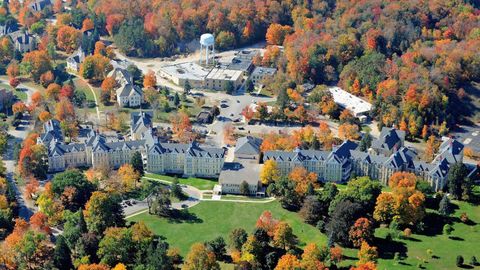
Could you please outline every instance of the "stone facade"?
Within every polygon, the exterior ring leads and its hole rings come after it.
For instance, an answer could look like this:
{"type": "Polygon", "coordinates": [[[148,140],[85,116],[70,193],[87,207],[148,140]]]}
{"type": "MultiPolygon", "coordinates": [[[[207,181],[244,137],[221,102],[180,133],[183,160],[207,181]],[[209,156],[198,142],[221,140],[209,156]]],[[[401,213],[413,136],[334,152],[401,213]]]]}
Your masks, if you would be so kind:
{"type": "MultiPolygon", "coordinates": [[[[217,178],[223,167],[225,152],[224,148],[211,148],[203,147],[195,142],[189,144],[171,143],[161,143],[152,133],[150,129],[142,134],[142,138],[129,141],[109,141],[101,134],[91,131],[83,143],[74,143],[66,144],[63,139],[58,121],[50,120],[44,126],[45,133],[36,140],[45,146],[48,152],[48,172],[60,172],[68,168],[85,167],[101,168],[106,167],[116,169],[129,162],[136,151],[141,153],[146,171],[154,173],[168,173],[194,177],[217,178]]],[[[139,114],[137,121],[141,121],[145,114],[139,114]]]]}
{"type": "MultiPolygon", "coordinates": [[[[463,145],[459,142],[453,139],[449,139],[441,145],[438,155],[432,163],[427,163],[416,159],[416,153],[409,149],[402,147],[395,151],[389,156],[372,152],[364,152],[357,150],[357,144],[349,141],[346,141],[332,151],[301,150],[297,149],[291,152],[279,151],[268,151],[264,153],[263,161],[270,160],[275,160],[282,175],[286,176],[296,167],[302,166],[309,171],[317,174],[319,181],[327,181],[341,183],[348,181],[353,176],[369,176],[370,178],[378,180],[388,186],[388,181],[393,173],[401,171],[414,173],[421,179],[429,182],[432,187],[435,191],[442,190],[445,186],[448,172],[451,165],[458,162],[463,162],[463,145]]],[[[470,176],[476,171],[476,168],[470,168],[470,176]]]]}

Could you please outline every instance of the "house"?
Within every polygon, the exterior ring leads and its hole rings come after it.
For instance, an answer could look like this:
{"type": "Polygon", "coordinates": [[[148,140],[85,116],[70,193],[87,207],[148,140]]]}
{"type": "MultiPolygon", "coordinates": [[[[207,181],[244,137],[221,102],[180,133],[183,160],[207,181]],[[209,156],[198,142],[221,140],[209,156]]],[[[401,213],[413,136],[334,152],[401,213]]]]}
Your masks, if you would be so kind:
{"type": "Polygon", "coordinates": [[[234,152],[234,157],[235,161],[241,162],[245,161],[251,163],[260,163],[261,159],[261,150],[260,148],[262,144],[263,140],[259,138],[251,136],[240,137],[237,141],[234,152]]]}
{"type": "Polygon", "coordinates": [[[78,48],[76,52],[75,52],[70,56],[66,59],[67,69],[68,70],[73,72],[77,72],[80,70],[80,66],[81,64],[84,60],[86,56],[84,51],[81,47],[79,48],[78,48]]]}
{"type": "Polygon", "coordinates": [[[27,32],[21,31],[17,31],[10,34],[10,36],[14,44],[15,49],[20,52],[23,53],[33,51],[36,47],[36,42],[34,37],[27,32]]]}
{"type": "Polygon", "coordinates": [[[51,5],[52,4],[50,0],[34,0],[30,2],[29,1],[29,6],[28,6],[32,11],[36,12],[40,12],[51,5]]]}
{"type": "Polygon", "coordinates": [[[108,77],[112,77],[116,82],[118,85],[122,86],[127,84],[131,84],[133,83],[133,79],[132,76],[128,70],[120,67],[116,67],[111,71],[109,72],[108,77]]]}
{"type": "Polygon", "coordinates": [[[202,111],[197,115],[196,119],[197,123],[202,124],[210,124],[212,123],[214,119],[214,115],[212,111],[202,111]]]}
{"type": "Polygon", "coordinates": [[[128,83],[130,84],[127,84],[123,85],[116,90],[117,100],[118,103],[120,107],[138,107],[141,105],[143,98],[143,92],[141,88],[135,85],[128,83]]]}
{"type": "Polygon", "coordinates": [[[260,164],[244,164],[236,162],[227,163],[226,162],[220,174],[219,179],[219,183],[220,189],[216,192],[218,195],[225,194],[242,194],[240,187],[243,182],[246,182],[248,186],[248,195],[253,196],[265,196],[265,191],[261,188],[261,184],[259,183],[259,179],[261,168],[260,164]]]}
{"type": "Polygon", "coordinates": [[[378,154],[382,154],[386,156],[393,154],[397,150],[404,146],[405,136],[405,131],[398,130],[394,128],[383,127],[380,134],[379,138],[372,142],[371,149],[374,153],[378,154]]]}
{"type": "Polygon", "coordinates": [[[143,111],[139,112],[132,112],[131,115],[131,124],[130,122],[131,130],[131,139],[133,140],[137,140],[141,138],[143,134],[147,132],[153,128],[153,111],[143,111]]]}
{"type": "Polygon", "coordinates": [[[255,68],[251,74],[250,79],[251,77],[252,82],[257,85],[261,84],[262,81],[268,78],[272,78],[275,74],[277,70],[276,68],[264,67],[255,67],[255,68]]]}

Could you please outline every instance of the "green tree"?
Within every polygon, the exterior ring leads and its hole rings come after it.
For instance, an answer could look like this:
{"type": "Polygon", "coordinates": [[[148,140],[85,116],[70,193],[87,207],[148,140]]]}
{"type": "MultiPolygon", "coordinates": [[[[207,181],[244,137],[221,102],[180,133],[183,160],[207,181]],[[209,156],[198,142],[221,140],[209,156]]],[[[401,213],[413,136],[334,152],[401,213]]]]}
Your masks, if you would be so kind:
{"type": "Polygon", "coordinates": [[[139,151],[137,151],[132,155],[131,162],[131,163],[135,171],[141,175],[139,176],[143,176],[144,174],[144,170],[142,157],[139,151]]]}
{"type": "Polygon", "coordinates": [[[206,242],[205,245],[207,249],[208,250],[214,253],[217,259],[221,260],[225,254],[226,252],[226,245],[225,241],[223,237],[219,236],[213,240],[206,242]]]}
{"type": "Polygon", "coordinates": [[[367,131],[364,135],[360,141],[359,145],[359,149],[362,151],[366,151],[371,147],[372,139],[372,138],[369,131],[367,131]]]}
{"type": "Polygon", "coordinates": [[[52,189],[55,194],[59,197],[62,195],[67,187],[74,188],[75,191],[71,200],[65,200],[63,201],[65,208],[70,210],[75,211],[82,207],[87,201],[92,193],[95,189],[94,185],[88,181],[85,177],[83,173],[76,169],[72,169],[55,175],[52,181],[52,189]]]}
{"type": "Polygon", "coordinates": [[[448,195],[444,194],[439,204],[439,207],[438,211],[441,215],[445,216],[449,216],[450,215],[452,211],[450,203],[450,201],[447,196],[448,195]]]}
{"type": "Polygon", "coordinates": [[[453,164],[448,172],[447,177],[448,188],[450,193],[451,193],[454,198],[459,199],[461,198],[464,191],[462,185],[463,185],[467,175],[468,175],[468,171],[466,167],[463,163],[457,163],[453,164]]]}
{"type": "Polygon", "coordinates": [[[174,106],[178,108],[178,107],[180,104],[180,98],[178,94],[178,92],[175,92],[174,96],[173,101],[174,106]]]}
{"type": "Polygon", "coordinates": [[[135,246],[134,242],[132,238],[132,230],[129,228],[120,228],[112,227],[106,229],[103,237],[99,244],[99,247],[97,253],[101,263],[108,265],[115,265],[119,263],[128,264],[133,263],[134,256],[131,256],[131,253],[135,252],[135,246]]]}
{"type": "Polygon", "coordinates": [[[149,213],[152,214],[168,217],[171,213],[170,209],[171,205],[170,195],[168,191],[169,190],[163,190],[163,189],[156,193],[154,197],[149,204],[149,213]]]}
{"type": "Polygon", "coordinates": [[[69,248],[66,242],[64,237],[62,235],[58,235],[56,243],[53,258],[55,267],[59,269],[66,269],[64,270],[74,269],[71,259],[71,253],[69,248]]]}
{"type": "Polygon", "coordinates": [[[228,94],[232,94],[234,92],[235,88],[235,87],[232,81],[227,81],[224,86],[224,89],[223,90],[228,94]]]}
{"type": "Polygon", "coordinates": [[[118,32],[114,36],[114,41],[115,43],[121,51],[129,56],[133,56],[146,57],[153,56],[157,54],[156,46],[153,40],[146,34],[143,23],[143,20],[139,18],[135,18],[133,19],[127,20],[120,25],[118,32]]]}
{"type": "Polygon", "coordinates": [[[453,231],[454,230],[453,227],[449,224],[445,224],[443,228],[443,234],[448,235],[450,235],[453,231]]]}
{"type": "Polygon", "coordinates": [[[236,250],[241,250],[242,247],[245,242],[246,242],[248,234],[246,232],[243,228],[237,228],[232,230],[229,236],[230,243],[229,244],[230,247],[236,250]]]}
{"type": "Polygon", "coordinates": [[[171,192],[171,194],[175,197],[179,199],[183,199],[185,196],[179,183],[179,181],[177,177],[175,176],[173,180],[170,188],[171,192]]]}
{"type": "Polygon", "coordinates": [[[226,31],[221,31],[216,37],[215,44],[216,42],[216,46],[214,46],[220,50],[226,50],[234,48],[234,47],[236,44],[235,36],[232,32],[226,31]]]}
{"type": "Polygon", "coordinates": [[[106,228],[115,226],[117,227],[124,226],[125,223],[123,214],[123,210],[120,204],[121,200],[120,196],[117,194],[109,194],[101,191],[93,192],[89,200],[86,205],[84,215],[85,213],[85,220],[89,231],[101,235],[106,228]]]}
{"type": "Polygon", "coordinates": [[[245,85],[245,89],[247,93],[250,93],[254,91],[254,86],[253,82],[250,78],[246,80],[245,85]]]}
{"type": "Polygon", "coordinates": [[[187,80],[185,80],[184,85],[184,92],[185,94],[189,94],[192,88],[192,87],[189,81],[187,80]]]}
{"type": "Polygon", "coordinates": [[[242,181],[239,188],[240,192],[240,194],[245,195],[243,196],[248,196],[250,192],[249,191],[249,186],[247,182],[246,181],[242,181]]]}

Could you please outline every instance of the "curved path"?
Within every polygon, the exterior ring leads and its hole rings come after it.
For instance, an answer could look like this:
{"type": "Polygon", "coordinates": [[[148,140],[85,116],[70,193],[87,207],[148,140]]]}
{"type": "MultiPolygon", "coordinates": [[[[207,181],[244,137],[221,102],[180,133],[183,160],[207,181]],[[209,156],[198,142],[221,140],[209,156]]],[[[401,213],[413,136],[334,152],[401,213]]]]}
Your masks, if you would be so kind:
{"type": "Polygon", "coordinates": [[[92,93],[94,98],[95,106],[97,117],[97,118],[100,124],[100,116],[99,105],[95,90],[92,87],[89,83],[80,76],[76,75],[78,74],[68,72],[68,74],[69,74],[75,77],[79,80],[80,80],[86,84],[89,88],[92,93]]]}

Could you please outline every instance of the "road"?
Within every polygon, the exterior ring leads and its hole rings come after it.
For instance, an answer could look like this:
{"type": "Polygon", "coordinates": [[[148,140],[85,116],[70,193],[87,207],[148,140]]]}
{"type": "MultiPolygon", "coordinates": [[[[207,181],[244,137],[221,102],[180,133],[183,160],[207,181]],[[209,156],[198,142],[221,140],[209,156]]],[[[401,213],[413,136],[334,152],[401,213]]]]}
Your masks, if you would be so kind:
{"type": "MultiPolygon", "coordinates": [[[[6,153],[4,153],[3,158],[6,167],[7,173],[7,180],[12,183],[15,191],[19,208],[19,217],[20,217],[28,221],[30,217],[33,213],[35,211],[35,207],[32,205],[27,205],[27,201],[25,199],[22,191],[17,185],[14,180],[14,176],[16,169],[16,161],[14,160],[13,149],[15,144],[21,144],[28,134],[32,129],[31,119],[25,118],[17,128],[10,127],[8,132],[10,136],[8,143],[8,147],[6,153]]],[[[21,88],[26,89],[27,99],[27,104],[31,104],[31,97],[35,90],[34,89],[22,84],[21,84],[16,88],[21,88]]]]}
{"type": "MultiPolygon", "coordinates": [[[[172,203],[171,208],[179,210],[189,208],[193,206],[197,205],[202,197],[202,192],[196,188],[191,186],[185,185],[181,185],[183,192],[189,197],[185,201],[177,202],[172,203]]],[[[129,217],[138,213],[144,212],[148,209],[148,205],[146,199],[142,201],[135,201],[135,204],[127,205],[123,208],[125,216],[129,217]]],[[[168,185],[171,183],[167,181],[162,181],[154,178],[144,177],[146,179],[162,182],[168,185]]]]}

